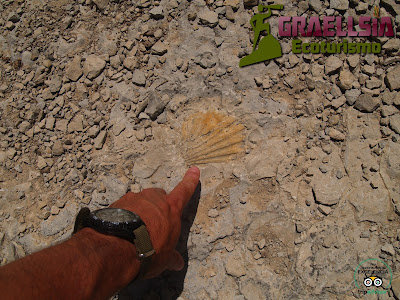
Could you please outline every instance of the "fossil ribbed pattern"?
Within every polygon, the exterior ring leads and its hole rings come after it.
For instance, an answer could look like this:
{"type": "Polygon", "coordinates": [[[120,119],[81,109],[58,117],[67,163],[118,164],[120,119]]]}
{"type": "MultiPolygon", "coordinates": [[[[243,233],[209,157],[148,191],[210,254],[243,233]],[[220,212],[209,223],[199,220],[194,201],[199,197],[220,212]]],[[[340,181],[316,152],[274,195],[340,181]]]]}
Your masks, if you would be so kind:
{"type": "Polygon", "coordinates": [[[228,161],[238,154],[243,152],[244,130],[244,126],[237,123],[235,118],[215,111],[201,112],[190,116],[182,125],[182,136],[184,151],[184,157],[187,164],[190,165],[202,164],[228,161]]]}

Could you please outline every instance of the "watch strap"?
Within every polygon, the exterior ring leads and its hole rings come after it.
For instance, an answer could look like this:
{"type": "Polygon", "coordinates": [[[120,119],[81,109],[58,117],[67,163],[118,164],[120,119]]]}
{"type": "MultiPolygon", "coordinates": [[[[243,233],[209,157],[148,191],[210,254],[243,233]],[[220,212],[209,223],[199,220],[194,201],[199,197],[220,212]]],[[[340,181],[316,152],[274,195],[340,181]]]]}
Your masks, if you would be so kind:
{"type": "Polygon", "coordinates": [[[143,278],[149,268],[151,264],[151,257],[155,252],[152,244],[150,236],[147,229],[145,225],[143,224],[133,231],[135,236],[134,241],[136,248],[138,257],[141,263],[140,272],[137,278],[143,278]]]}

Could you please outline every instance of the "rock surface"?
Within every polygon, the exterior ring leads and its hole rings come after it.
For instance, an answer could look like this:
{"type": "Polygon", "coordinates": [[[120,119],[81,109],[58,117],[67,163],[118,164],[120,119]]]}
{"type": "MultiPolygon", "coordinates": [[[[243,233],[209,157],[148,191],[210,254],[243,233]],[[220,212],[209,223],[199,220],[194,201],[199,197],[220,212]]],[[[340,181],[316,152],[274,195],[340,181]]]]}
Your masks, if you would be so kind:
{"type": "MultiPolygon", "coordinates": [[[[283,50],[281,57],[239,68],[239,60],[252,52],[254,33],[249,22],[258,11],[257,4],[271,5],[257,0],[181,1],[116,1],[104,0],[54,1],[19,0],[1,2],[0,51],[0,261],[2,265],[70,237],[77,211],[84,206],[94,210],[106,207],[129,191],[136,192],[156,186],[170,193],[194,160],[201,171],[201,194],[189,201],[182,215],[182,237],[176,248],[185,258],[185,270],[177,273],[165,272],[150,285],[133,291],[127,286],[114,299],[362,299],[353,281],[356,265],[369,258],[380,258],[392,268],[394,277],[389,295],[368,295],[381,299],[400,298],[399,284],[400,146],[399,23],[399,4],[394,0],[370,1],[328,0],[282,1],[283,9],[274,11],[266,22],[283,50]],[[383,44],[380,55],[357,53],[291,53],[292,37],[280,38],[278,25],[280,16],[341,16],[344,25],[350,15],[357,30],[360,16],[373,15],[375,5],[380,7],[380,17],[391,17],[396,37],[356,37],[357,42],[374,42],[383,44]]],[[[299,38],[305,42],[323,42],[324,37],[299,38]]]]}
{"type": "Polygon", "coordinates": [[[91,55],[86,58],[86,59],[83,65],[83,72],[88,79],[93,79],[100,75],[106,64],[106,62],[101,58],[95,55],[91,55]]]}

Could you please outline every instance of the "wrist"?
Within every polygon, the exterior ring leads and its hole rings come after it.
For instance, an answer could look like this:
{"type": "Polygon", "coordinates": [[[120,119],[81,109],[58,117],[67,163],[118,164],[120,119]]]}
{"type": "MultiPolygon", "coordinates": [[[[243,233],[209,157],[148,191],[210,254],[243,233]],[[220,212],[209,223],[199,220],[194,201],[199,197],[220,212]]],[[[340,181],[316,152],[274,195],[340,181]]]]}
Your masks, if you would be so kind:
{"type": "Polygon", "coordinates": [[[95,271],[99,272],[98,277],[102,276],[106,277],[104,282],[114,283],[120,286],[116,287],[119,289],[129,284],[138,274],[140,267],[140,262],[137,257],[135,245],[128,241],[118,237],[110,235],[102,234],[91,228],[84,228],[78,232],[71,238],[72,242],[79,244],[78,246],[82,251],[84,256],[94,262],[95,271]]]}

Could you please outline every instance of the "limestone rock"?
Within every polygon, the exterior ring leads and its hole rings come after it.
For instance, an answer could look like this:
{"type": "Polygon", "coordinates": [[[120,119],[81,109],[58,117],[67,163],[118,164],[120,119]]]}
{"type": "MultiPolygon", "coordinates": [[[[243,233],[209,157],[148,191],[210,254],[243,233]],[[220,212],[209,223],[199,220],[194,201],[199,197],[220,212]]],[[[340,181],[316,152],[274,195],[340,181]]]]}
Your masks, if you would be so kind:
{"type": "Polygon", "coordinates": [[[206,9],[199,13],[199,20],[201,24],[211,27],[215,27],[218,23],[218,14],[214,12],[207,9],[206,9]]]}
{"type": "Polygon", "coordinates": [[[100,131],[100,129],[98,125],[93,125],[93,126],[89,128],[87,132],[88,132],[89,137],[94,138],[95,138],[100,131]]]}
{"type": "Polygon", "coordinates": [[[101,131],[98,135],[94,140],[94,147],[99,150],[100,148],[101,150],[103,146],[105,141],[106,135],[106,131],[101,131]]]}
{"type": "Polygon", "coordinates": [[[382,246],[381,250],[386,253],[392,256],[396,255],[395,254],[395,251],[393,245],[388,243],[386,243],[386,244],[382,246]]]}
{"type": "Polygon", "coordinates": [[[134,164],[133,170],[132,172],[134,177],[145,179],[150,177],[155,173],[162,163],[164,155],[161,149],[151,149],[151,150],[146,153],[146,154],[135,161],[134,164]]]}
{"type": "Polygon", "coordinates": [[[248,8],[258,5],[259,1],[260,0],[243,0],[244,5],[247,9],[248,8]]]}
{"type": "Polygon", "coordinates": [[[321,11],[322,7],[322,2],[319,0],[310,0],[309,3],[310,6],[314,11],[319,13],[321,11]]]}
{"type": "Polygon", "coordinates": [[[124,60],[123,64],[125,68],[126,68],[131,71],[134,71],[137,66],[137,59],[134,57],[126,57],[124,60]]]}
{"type": "Polygon", "coordinates": [[[380,103],[380,99],[377,97],[371,97],[373,96],[366,94],[362,94],[364,95],[359,96],[354,106],[356,109],[362,112],[366,112],[368,113],[372,112],[378,107],[380,103]]]}
{"type": "Polygon", "coordinates": [[[54,128],[55,120],[56,119],[52,116],[49,116],[46,120],[46,126],[45,124],[46,129],[51,130],[54,128]]]}
{"type": "Polygon", "coordinates": [[[398,39],[392,38],[391,38],[384,44],[382,48],[387,52],[391,53],[392,52],[398,51],[400,48],[400,41],[398,39]]]}
{"type": "Polygon", "coordinates": [[[347,0],[330,0],[330,8],[338,10],[345,10],[349,9],[349,1],[347,0]]]}
{"type": "Polygon", "coordinates": [[[164,12],[162,6],[157,6],[155,7],[149,11],[151,17],[157,20],[162,19],[164,16],[164,12]]]}
{"type": "Polygon", "coordinates": [[[56,142],[55,140],[53,147],[52,146],[52,151],[53,155],[58,156],[62,155],[64,152],[64,148],[61,142],[62,141],[57,140],[56,142]]]}
{"type": "Polygon", "coordinates": [[[37,160],[37,164],[38,168],[42,170],[43,169],[47,166],[47,163],[45,159],[41,156],[39,156],[37,160]]]}
{"type": "Polygon", "coordinates": [[[135,70],[132,77],[132,82],[137,85],[140,86],[145,86],[146,82],[146,78],[144,72],[140,70],[135,70]]]}
{"type": "Polygon", "coordinates": [[[400,277],[395,277],[397,278],[393,279],[391,286],[391,288],[394,294],[397,299],[400,299],[400,277]]]}
{"type": "Polygon", "coordinates": [[[93,0],[93,1],[97,7],[101,10],[103,10],[107,8],[109,4],[109,0],[93,0]]]}
{"type": "Polygon", "coordinates": [[[400,75],[400,64],[389,71],[386,76],[385,80],[387,84],[391,91],[400,89],[400,79],[399,81],[400,75]]]}
{"type": "Polygon", "coordinates": [[[208,216],[211,218],[215,218],[219,216],[219,213],[217,209],[213,208],[211,208],[208,212],[208,216]]]}
{"type": "Polygon", "coordinates": [[[342,70],[340,73],[339,78],[339,85],[342,89],[347,90],[351,89],[351,86],[352,88],[354,82],[356,79],[352,73],[350,71],[346,70],[342,70]]]}
{"type": "Polygon", "coordinates": [[[387,190],[377,189],[373,189],[366,183],[356,188],[352,188],[349,193],[346,197],[349,201],[354,207],[356,211],[356,217],[358,222],[367,221],[381,223],[387,221],[390,209],[390,205],[389,196],[387,190]]]}
{"type": "Polygon", "coordinates": [[[241,286],[241,291],[244,296],[246,300],[263,300],[268,299],[271,297],[266,297],[266,291],[259,285],[251,281],[248,281],[241,286]]]}
{"type": "Polygon", "coordinates": [[[337,57],[332,55],[328,57],[325,63],[325,74],[330,75],[334,74],[335,73],[342,67],[343,63],[343,61],[337,57]]]}
{"type": "Polygon", "coordinates": [[[346,188],[346,185],[344,184],[343,179],[339,180],[335,177],[331,177],[330,175],[326,174],[319,177],[313,184],[312,188],[315,196],[315,200],[317,203],[329,206],[337,204],[342,197],[342,195],[346,188]]]}
{"type": "Polygon", "coordinates": [[[392,116],[390,116],[390,128],[395,132],[398,134],[400,134],[400,113],[392,116]]]}
{"type": "Polygon", "coordinates": [[[112,91],[118,94],[119,96],[119,100],[132,102],[135,103],[137,102],[137,99],[135,99],[134,94],[135,86],[131,83],[126,84],[126,83],[122,81],[115,84],[114,85],[112,89],[112,91]]]}
{"type": "Polygon", "coordinates": [[[361,94],[360,90],[356,89],[349,89],[351,90],[347,90],[345,93],[346,100],[349,105],[353,105],[356,101],[360,95],[361,94]]]}
{"type": "Polygon", "coordinates": [[[75,115],[73,119],[72,119],[68,125],[68,132],[70,132],[71,133],[76,131],[79,132],[83,131],[83,116],[80,114],[76,114],[78,115],[75,115]]]}
{"type": "Polygon", "coordinates": [[[117,119],[113,125],[112,130],[113,134],[116,136],[118,136],[124,129],[125,131],[126,126],[125,121],[124,119],[117,119]]]}
{"type": "Polygon", "coordinates": [[[225,0],[224,3],[225,6],[229,6],[233,8],[236,11],[238,8],[239,10],[240,0],[225,0]]]}
{"type": "Polygon", "coordinates": [[[77,212],[77,206],[74,202],[70,204],[67,204],[65,208],[61,210],[59,214],[51,217],[47,220],[42,222],[40,225],[40,230],[42,234],[46,236],[50,236],[54,235],[68,227],[75,220],[77,212]]]}
{"type": "Polygon", "coordinates": [[[345,139],[345,135],[341,132],[333,128],[332,127],[329,131],[329,135],[331,138],[332,139],[338,141],[344,141],[345,139]]]}
{"type": "Polygon", "coordinates": [[[159,40],[153,45],[151,49],[152,49],[152,53],[156,55],[161,55],[165,54],[168,50],[168,49],[164,43],[159,40]]]}
{"type": "Polygon", "coordinates": [[[161,98],[159,95],[152,91],[149,95],[149,100],[148,105],[145,110],[145,113],[153,120],[155,120],[163,111],[165,107],[168,104],[169,100],[169,96],[161,98]]]}
{"type": "Polygon", "coordinates": [[[101,58],[95,55],[89,55],[86,59],[86,60],[83,66],[83,72],[87,78],[91,80],[92,79],[96,78],[101,73],[104,68],[106,64],[106,62],[101,58]]]}
{"type": "Polygon", "coordinates": [[[240,277],[246,275],[247,273],[246,269],[243,264],[243,257],[237,257],[233,255],[225,262],[226,273],[229,275],[236,277],[240,277]]]}
{"type": "Polygon", "coordinates": [[[333,100],[332,99],[331,105],[336,109],[337,109],[346,103],[346,97],[342,95],[342,96],[339,97],[333,100]]]}
{"type": "Polygon", "coordinates": [[[79,56],[75,56],[73,60],[68,64],[67,65],[65,71],[65,76],[72,81],[77,81],[81,76],[83,74],[80,63],[81,62],[81,58],[79,56]]]}

